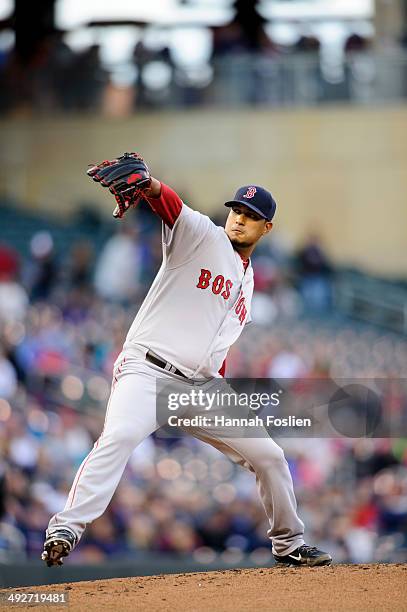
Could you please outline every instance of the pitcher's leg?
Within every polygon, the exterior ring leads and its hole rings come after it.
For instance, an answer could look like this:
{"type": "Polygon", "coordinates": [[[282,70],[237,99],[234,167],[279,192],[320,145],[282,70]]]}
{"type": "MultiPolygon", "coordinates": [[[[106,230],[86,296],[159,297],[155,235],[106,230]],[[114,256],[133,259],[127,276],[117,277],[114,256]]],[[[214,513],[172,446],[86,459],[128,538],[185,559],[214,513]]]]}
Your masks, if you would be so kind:
{"type": "Polygon", "coordinates": [[[272,550],[274,554],[288,554],[303,544],[304,525],[297,513],[297,506],[291,474],[283,450],[272,440],[272,438],[257,440],[242,439],[243,449],[255,472],[257,485],[270,525],[268,535],[272,541],[272,550]],[[259,442],[259,447],[254,450],[253,445],[257,446],[259,442]],[[247,442],[252,443],[247,446],[247,442]]]}
{"type": "Polygon", "coordinates": [[[225,438],[206,430],[192,431],[193,435],[210,444],[225,454],[233,461],[255,473],[259,492],[270,526],[268,535],[272,541],[272,549],[274,554],[288,554],[303,544],[304,525],[297,514],[297,506],[290,471],[282,449],[269,437],[252,438],[225,438]]]}
{"type": "Polygon", "coordinates": [[[78,542],[86,526],[101,515],[108,505],[117,487],[129,458],[135,447],[157,428],[155,409],[155,386],[153,378],[134,373],[126,373],[115,383],[109,400],[103,432],[88,455],[81,464],[73,483],[64,509],[51,518],[47,532],[47,536],[60,529],[68,529],[74,533],[78,542]]]}

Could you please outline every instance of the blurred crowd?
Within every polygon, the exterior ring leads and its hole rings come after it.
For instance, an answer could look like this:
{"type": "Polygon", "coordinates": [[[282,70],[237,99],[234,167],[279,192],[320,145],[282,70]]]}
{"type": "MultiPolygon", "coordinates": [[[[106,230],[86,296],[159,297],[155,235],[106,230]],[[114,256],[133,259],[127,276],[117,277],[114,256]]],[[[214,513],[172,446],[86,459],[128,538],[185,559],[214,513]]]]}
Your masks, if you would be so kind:
{"type": "Polygon", "coordinates": [[[158,48],[149,46],[141,36],[136,37],[133,51],[126,60],[107,62],[98,43],[78,50],[69,45],[64,32],[56,30],[47,34],[29,58],[21,59],[14,47],[0,51],[0,113],[16,116],[53,113],[100,112],[113,115],[126,116],[139,109],[219,104],[235,105],[260,104],[280,106],[309,105],[333,101],[371,102],[383,99],[400,99],[407,95],[407,72],[403,41],[390,53],[375,56],[370,39],[356,33],[350,34],[336,53],[322,51],[322,42],[315,35],[301,35],[292,45],[273,42],[262,25],[255,35],[248,36],[240,23],[233,22],[225,26],[214,28],[211,35],[211,50],[199,60],[189,61],[187,49],[175,51],[167,43],[158,48]]]}
{"type": "MultiPolygon", "coordinates": [[[[77,469],[102,430],[113,362],[119,353],[128,328],[161,261],[160,225],[146,205],[124,221],[99,249],[90,239],[73,241],[69,250],[59,250],[51,229],[34,231],[24,257],[5,241],[0,248],[0,562],[39,557],[49,517],[62,508],[77,469]]],[[[169,439],[158,432],[134,451],[109,509],[88,528],[81,544],[71,557],[78,562],[141,557],[148,551],[186,555],[204,564],[217,557],[236,564],[246,555],[260,565],[271,561],[266,520],[252,475],[235,466],[219,452],[192,438],[169,439]]],[[[395,381],[385,401],[393,412],[406,412],[406,393],[396,381],[404,377],[407,363],[407,339],[382,330],[333,318],[332,287],[336,271],[318,238],[312,235],[298,252],[290,255],[276,237],[262,243],[254,260],[255,290],[252,315],[256,325],[249,326],[228,356],[227,376],[266,378],[388,378],[395,381]]],[[[339,438],[276,439],[284,448],[292,472],[307,541],[332,551],[337,561],[407,560],[407,443],[404,439],[339,438]]]]}

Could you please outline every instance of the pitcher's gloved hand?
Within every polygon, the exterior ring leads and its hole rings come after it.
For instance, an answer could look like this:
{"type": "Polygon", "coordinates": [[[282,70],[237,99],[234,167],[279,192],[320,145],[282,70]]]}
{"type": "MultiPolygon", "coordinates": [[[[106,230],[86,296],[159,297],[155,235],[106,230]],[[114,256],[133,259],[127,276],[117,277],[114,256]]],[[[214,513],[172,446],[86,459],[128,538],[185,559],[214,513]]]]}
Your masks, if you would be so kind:
{"type": "Polygon", "coordinates": [[[106,160],[99,164],[91,166],[86,172],[94,181],[98,182],[104,187],[108,187],[110,192],[114,195],[117,205],[112,215],[116,218],[121,218],[130,207],[137,205],[140,200],[143,196],[143,191],[149,188],[151,183],[151,176],[148,167],[142,157],[136,153],[125,153],[124,155],[112,160],[106,160]]]}

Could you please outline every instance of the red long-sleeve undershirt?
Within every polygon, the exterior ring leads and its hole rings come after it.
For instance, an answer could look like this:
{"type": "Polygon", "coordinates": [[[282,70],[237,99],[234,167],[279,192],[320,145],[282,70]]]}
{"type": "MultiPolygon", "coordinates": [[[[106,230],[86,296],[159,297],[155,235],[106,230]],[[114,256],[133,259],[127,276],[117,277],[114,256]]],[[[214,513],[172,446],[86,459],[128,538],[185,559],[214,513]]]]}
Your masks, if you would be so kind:
{"type": "Polygon", "coordinates": [[[159,197],[153,198],[154,197],[146,198],[151,208],[162,220],[170,229],[172,229],[182,209],[182,201],[175,191],[165,184],[161,182],[161,192],[159,197]]]}

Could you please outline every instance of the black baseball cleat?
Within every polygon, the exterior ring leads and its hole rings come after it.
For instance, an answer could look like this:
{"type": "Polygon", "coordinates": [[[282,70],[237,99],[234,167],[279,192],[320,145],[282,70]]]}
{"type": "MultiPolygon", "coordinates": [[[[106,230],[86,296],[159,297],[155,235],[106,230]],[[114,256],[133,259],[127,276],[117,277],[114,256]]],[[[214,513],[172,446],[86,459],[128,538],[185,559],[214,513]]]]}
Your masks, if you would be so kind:
{"type": "Polygon", "coordinates": [[[312,547],[304,544],[289,554],[284,556],[273,555],[276,563],[281,566],[291,567],[305,565],[312,567],[319,566],[326,566],[332,564],[332,558],[330,554],[317,549],[316,547],[312,547]]]}
{"type": "Polygon", "coordinates": [[[44,545],[44,550],[41,556],[41,559],[46,562],[47,566],[50,567],[56,565],[63,565],[63,557],[66,557],[73,549],[76,543],[77,539],[74,533],[67,529],[61,528],[48,535],[48,533],[44,545]]]}

